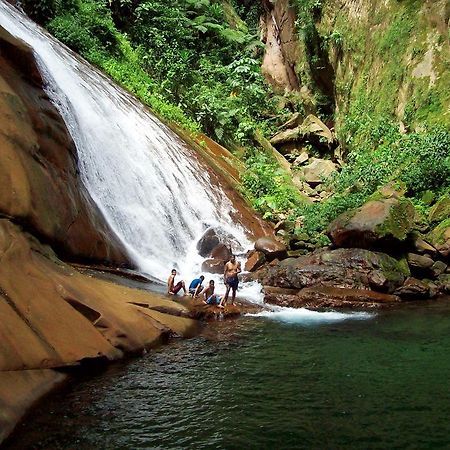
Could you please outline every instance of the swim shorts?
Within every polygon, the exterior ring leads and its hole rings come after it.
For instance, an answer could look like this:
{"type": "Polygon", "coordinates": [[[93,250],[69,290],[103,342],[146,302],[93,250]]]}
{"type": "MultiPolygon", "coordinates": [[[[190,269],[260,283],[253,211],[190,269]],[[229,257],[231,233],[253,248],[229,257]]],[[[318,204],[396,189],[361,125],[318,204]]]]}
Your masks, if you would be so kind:
{"type": "Polygon", "coordinates": [[[180,281],[174,286],[173,287],[171,291],[173,294],[177,294],[182,288],[182,282],[180,281]]]}
{"type": "Polygon", "coordinates": [[[233,290],[236,290],[238,286],[239,280],[237,274],[236,276],[228,277],[226,280],[226,285],[230,286],[233,290]]]}
{"type": "Polygon", "coordinates": [[[220,296],[217,294],[212,294],[207,300],[207,304],[212,305],[216,305],[220,303],[220,296]]]}

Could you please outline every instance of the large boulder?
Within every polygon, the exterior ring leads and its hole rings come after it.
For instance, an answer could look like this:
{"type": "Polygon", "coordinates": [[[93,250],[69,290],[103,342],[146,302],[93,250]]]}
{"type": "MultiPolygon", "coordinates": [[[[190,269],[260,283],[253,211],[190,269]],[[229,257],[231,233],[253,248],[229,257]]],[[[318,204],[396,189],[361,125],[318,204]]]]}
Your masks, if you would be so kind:
{"type": "Polygon", "coordinates": [[[428,285],[420,280],[416,279],[412,277],[408,277],[405,282],[403,286],[399,287],[395,292],[395,294],[406,300],[411,299],[409,300],[416,299],[427,298],[431,297],[433,293],[431,293],[428,285]]]}
{"type": "Polygon", "coordinates": [[[273,286],[292,289],[298,289],[318,285],[322,285],[352,289],[372,289],[377,291],[390,293],[403,284],[405,277],[410,275],[408,267],[405,261],[399,261],[383,253],[369,251],[362,249],[339,249],[335,250],[321,250],[307,256],[296,258],[288,258],[261,271],[260,278],[263,285],[273,286]]]}
{"type": "Polygon", "coordinates": [[[217,274],[222,274],[224,273],[225,261],[220,259],[208,259],[204,261],[203,262],[201,268],[202,272],[212,273],[217,274]]]}
{"type": "Polygon", "coordinates": [[[317,185],[321,183],[324,179],[328,177],[337,170],[337,166],[330,160],[321,159],[315,158],[311,158],[311,162],[307,165],[302,167],[299,173],[301,177],[308,183],[313,185],[317,185]]]}
{"type": "Polygon", "coordinates": [[[387,199],[373,200],[368,202],[361,207],[344,213],[339,216],[329,225],[327,233],[334,245],[338,247],[350,247],[369,248],[378,247],[382,244],[397,244],[405,242],[410,232],[413,230],[415,218],[415,209],[412,203],[406,199],[389,198],[387,199]]]}
{"type": "Polygon", "coordinates": [[[275,259],[284,259],[287,255],[287,249],[285,245],[281,242],[270,236],[260,237],[255,243],[254,246],[256,251],[263,253],[268,261],[271,261],[275,259]]]}
{"type": "Polygon", "coordinates": [[[450,254],[450,218],[448,218],[435,227],[427,236],[427,239],[439,253],[441,255],[446,258],[448,258],[450,254]]]}
{"type": "Polygon", "coordinates": [[[247,258],[247,260],[245,264],[245,271],[251,272],[255,271],[261,267],[266,261],[266,259],[264,253],[255,250],[255,251],[250,252],[250,253],[247,258]]]}
{"type": "Polygon", "coordinates": [[[196,247],[200,255],[204,257],[211,257],[214,249],[218,249],[219,246],[223,246],[237,250],[241,249],[239,242],[230,234],[221,229],[215,228],[209,228],[203,235],[199,240],[196,247]]]}

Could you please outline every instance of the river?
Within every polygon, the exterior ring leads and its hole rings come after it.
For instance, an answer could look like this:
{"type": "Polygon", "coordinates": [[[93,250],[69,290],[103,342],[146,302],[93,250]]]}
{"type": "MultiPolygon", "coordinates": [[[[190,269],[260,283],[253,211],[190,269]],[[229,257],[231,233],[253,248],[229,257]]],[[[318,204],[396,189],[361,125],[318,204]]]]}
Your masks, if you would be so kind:
{"type": "Polygon", "coordinates": [[[7,448],[86,449],[186,449],[237,449],[252,448],[293,449],[450,449],[450,300],[407,306],[401,309],[368,315],[345,316],[300,312],[296,315],[270,315],[266,317],[245,317],[237,320],[209,324],[199,336],[189,340],[176,340],[142,357],[112,365],[100,373],[82,375],[62,392],[53,395],[22,425],[7,448]]]}

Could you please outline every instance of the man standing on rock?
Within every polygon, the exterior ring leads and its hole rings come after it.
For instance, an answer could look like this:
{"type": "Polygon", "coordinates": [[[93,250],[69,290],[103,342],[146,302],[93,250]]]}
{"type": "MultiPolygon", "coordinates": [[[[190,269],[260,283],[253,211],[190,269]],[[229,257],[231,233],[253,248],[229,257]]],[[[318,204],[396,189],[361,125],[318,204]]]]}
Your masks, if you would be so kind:
{"type": "Polygon", "coordinates": [[[234,304],[237,289],[239,281],[238,275],[241,271],[241,267],[240,262],[237,262],[235,257],[236,256],[232,255],[229,261],[225,264],[224,273],[224,280],[226,287],[226,291],[221,304],[225,305],[228,299],[230,288],[232,291],[232,295],[231,304],[235,305],[234,304]]]}

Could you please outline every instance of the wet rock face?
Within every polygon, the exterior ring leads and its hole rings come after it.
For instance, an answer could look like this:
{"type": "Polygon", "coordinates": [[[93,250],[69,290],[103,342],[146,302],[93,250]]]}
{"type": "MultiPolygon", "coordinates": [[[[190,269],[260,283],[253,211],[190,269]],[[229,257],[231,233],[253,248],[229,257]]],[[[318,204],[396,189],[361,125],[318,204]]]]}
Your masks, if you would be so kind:
{"type": "Polygon", "coordinates": [[[173,332],[182,335],[188,332],[193,323],[189,320],[179,316],[186,312],[185,308],[162,296],[119,285],[82,274],[59,260],[53,252],[8,220],[0,219],[0,312],[2,319],[0,323],[0,336],[2,343],[0,350],[0,371],[11,370],[51,368],[77,364],[81,359],[102,357],[108,359],[115,359],[127,352],[135,352],[156,344],[173,332]],[[161,308],[172,313],[166,314],[160,312],[161,308]]]}
{"type": "Polygon", "coordinates": [[[405,199],[389,198],[388,199],[374,200],[368,202],[361,207],[355,210],[345,212],[333,221],[329,226],[328,231],[328,235],[334,244],[339,247],[348,247],[371,248],[381,245],[394,244],[399,244],[405,241],[409,233],[413,230],[415,213],[414,207],[409,200],[405,199]]]}
{"type": "Polygon", "coordinates": [[[75,365],[79,365],[81,361],[96,358],[103,360],[117,359],[127,352],[139,352],[163,342],[171,335],[188,336],[195,332],[196,322],[188,318],[188,309],[161,295],[130,288],[83,274],[59,260],[49,247],[42,245],[34,238],[6,219],[0,219],[0,406],[0,442],[7,436],[26,409],[64,377],[50,369],[75,365]]]}
{"type": "Polygon", "coordinates": [[[79,180],[78,174],[76,150],[63,121],[43,90],[43,82],[30,49],[0,29],[0,110],[2,119],[0,125],[0,213],[18,221],[29,230],[45,239],[61,254],[70,259],[88,259],[121,265],[131,265],[122,246],[106,224],[101,213],[92,201],[79,180]]]}
{"type": "Polygon", "coordinates": [[[233,236],[221,230],[213,228],[209,228],[203,235],[200,239],[197,244],[197,249],[200,255],[204,257],[212,256],[213,250],[222,255],[224,253],[223,248],[236,248],[240,247],[240,245],[233,236]]]}

